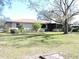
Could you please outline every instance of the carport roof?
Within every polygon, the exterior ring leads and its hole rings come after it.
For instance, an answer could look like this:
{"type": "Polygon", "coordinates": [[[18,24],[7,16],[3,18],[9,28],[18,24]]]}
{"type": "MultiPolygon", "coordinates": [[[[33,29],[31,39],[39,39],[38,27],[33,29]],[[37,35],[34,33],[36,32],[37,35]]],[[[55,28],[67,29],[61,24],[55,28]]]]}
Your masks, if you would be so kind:
{"type": "Polygon", "coordinates": [[[6,22],[10,22],[21,23],[33,23],[38,22],[46,24],[47,23],[55,23],[57,22],[53,21],[41,20],[29,19],[19,19],[15,20],[6,20],[6,22]]]}

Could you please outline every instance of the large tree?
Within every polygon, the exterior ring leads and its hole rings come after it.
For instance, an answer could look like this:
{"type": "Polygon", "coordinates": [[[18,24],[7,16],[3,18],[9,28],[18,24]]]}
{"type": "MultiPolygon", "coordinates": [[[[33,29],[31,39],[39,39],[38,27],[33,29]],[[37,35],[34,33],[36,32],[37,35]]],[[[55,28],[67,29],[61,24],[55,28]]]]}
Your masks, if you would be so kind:
{"type": "Polygon", "coordinates": [[[44,17],[50,20],[53,20],[53,21],[63,24],[64,27],[64,34],[68,34],[68,23],[74,16],[79,14],[79,10],[77,8],[78,5],[76,5],[77,0],[45,0],[44,4],[47,1],[50,3],[46,4],[45,6],[43,3],[42,5],[44,5],[44,7],[42,9],[40,9],[42,6],[39,5],[41,4],[41,0],[40,0],[40,2],[37,3],[37,2],[34,3],[32,0],[28,0],[31,8],[35,9],[35,10],[37,13],[40,13],[42,16],[39,17],[44,17]],[[48,7],[50,6],[50,8],[46,9],[48,7]],[[41,13],[40,11],[42,11],[41,13]],[[45,11],[44,13],[43,11],[45,11]],[[53,18],[55,18],[55,20],[53,18]],[[44,9],[44,8],[46,8],[44,9]],[[45,10],[47,10],[45,11],[45,10]],[[47,11],[47,13],[46,12],[47,11]]]}

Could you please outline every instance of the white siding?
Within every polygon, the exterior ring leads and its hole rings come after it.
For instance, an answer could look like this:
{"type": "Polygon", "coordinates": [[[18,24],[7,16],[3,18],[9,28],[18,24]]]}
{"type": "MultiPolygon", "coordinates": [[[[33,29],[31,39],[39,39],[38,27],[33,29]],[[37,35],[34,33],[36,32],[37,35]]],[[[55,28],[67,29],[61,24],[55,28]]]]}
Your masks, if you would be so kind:
{"type": "MultiPolygon", "coordinates": [[[[27,31],[31,31],[32,29],[32,24],[30,23],[19,23],[22,24],[26,32],[27,31]]],[[[9,30],[13,28],[13,29],[17,29],[16,25],[17,27],[17,23],[11,23],[9,24],[8,22],[7,27],[9,30]]]]}
{"type": "Polygon", "coordinates": [[[12,23],[12,28],[16,28],[16,23],[12,23]]]}
{"type": "Polygon", "coordinates": [[[26,23],[28,24],[23,24],[24,29],[26,29],[28,31],[32,30],[32,24],[30,24],[26,23]]]}

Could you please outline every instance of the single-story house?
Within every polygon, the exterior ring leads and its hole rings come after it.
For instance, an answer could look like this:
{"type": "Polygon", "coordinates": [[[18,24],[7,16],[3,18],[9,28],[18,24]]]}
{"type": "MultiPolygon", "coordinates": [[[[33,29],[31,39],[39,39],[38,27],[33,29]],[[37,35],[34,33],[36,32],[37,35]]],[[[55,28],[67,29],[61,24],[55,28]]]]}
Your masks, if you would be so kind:
{"type": "Polygon", "coordinates": [[[9,29],[13,28],[17,28],[18,24],[19,24],[23,25],[24,29],[29,30],[31,30],[32,29],[32,25],[36,22],[40,22],[42,24],[42,28],[45,28],[46,31],[51,31],[56,28],[59,27],[60,25],[53,21],[49,22],[51,21],[44,20],[40,20],[28,19],[20,19],[18,20],[6,20],[6,22],[5,27],[9,29]],[[59,26],[58,26],[58,25],[59,25],[59,26]]]}

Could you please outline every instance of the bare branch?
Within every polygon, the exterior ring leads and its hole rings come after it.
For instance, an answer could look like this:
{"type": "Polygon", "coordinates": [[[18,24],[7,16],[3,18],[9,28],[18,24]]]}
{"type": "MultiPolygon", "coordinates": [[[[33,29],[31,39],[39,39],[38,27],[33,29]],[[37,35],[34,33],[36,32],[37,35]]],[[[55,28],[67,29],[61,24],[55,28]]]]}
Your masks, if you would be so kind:
{"type": "Polygon", "coordinates": [[[70,4],[68,5],[67,10],[69,9],[75,0],[72,0],[70,4]]]}
{"type": "Polygon", "coordinates": [[[28,1],[30,5],[30,8],[34,9],[37,13],[38,11],[37,7],[34,6],[38,6],[33,3],[31,2],[33,1],[29,0],[28,1]]]}
{"type": "Polygon", "coordinates": [[[79,15],[79,12],[74,12],[68,19],[72,18],[74,16],[79,15]]]}
{"type": "Polygon", "coordinates": [[[59,22],[51,18],[44,14],[43,15],[49,19],[54,21],[58,23],[62,23],[60,22],[59,22]]]}

